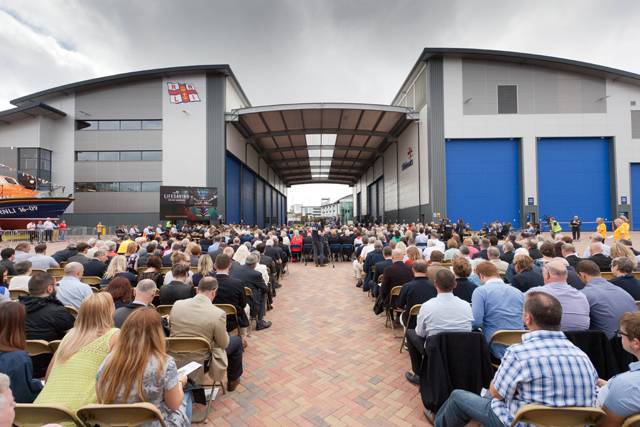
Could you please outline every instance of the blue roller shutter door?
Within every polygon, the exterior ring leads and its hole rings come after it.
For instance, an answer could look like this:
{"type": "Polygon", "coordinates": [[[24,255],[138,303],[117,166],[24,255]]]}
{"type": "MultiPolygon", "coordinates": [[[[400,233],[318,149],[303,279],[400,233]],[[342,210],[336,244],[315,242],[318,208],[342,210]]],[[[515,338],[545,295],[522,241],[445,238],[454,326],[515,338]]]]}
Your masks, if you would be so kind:
{"type": "Polygon", "coordinates": [[[635,230],[640,229],[640,163],[630,163],[631,195],[631,200],[627,202],[637,207],[633,211],[633,229],[635,230]]]}
{"type": "Polygon", "coordinates": [[[256,208],[257,224],[259,228],[265,228],[265,184],[263,178],[256,177],[256,208]]]}
{"type": "Polygon", "coordinates": [[[611,201],[609,150],[609,139],[584,138],[541,138],[537,140],[538,191],[540,219],[545,215],[553,216],[560,224],[564,230],[569,230],[568,222],[577,214],[583,222],[582,230],[596,230],[595,220],[600,217],[606,220],[608,230],[612,218],[611,201]]]}
{"type": "Polygon", "coordinates": [[[255,176],[253,172],[247,168],[244,168],[243,175],[243,201],[242,205],[243,215],[242,217],[245,224],[255,225],[255,219],[255,176]]]}
{"type": "Polygon", "coordinates": [[[266,221],[266,226],[271,226],[272,208],[272,192],[271,187],[270,185],[265,183],[265,192],[266,210],[265,214],[268,219],[267,223],[266,221]]]}
{"type": "Polygon", "coordinates": [[[446,182],[447,216],[453,223],[461,218],[475,230],[480,230],[482,223],[489,223],[497,220],[509,222],[517,229],[520,225],[520,205],[518,144],[516,140],[504,139],[475,139],[473,140],[447,140],[446,145],[446,182]]]}
{"type": "Polygon", "coordinates": [[[230,224],[234,223],[238,224],[241,219],[241,169],[240,162],[236,159],[228,154],[227,153],[226,176],[226,222],[230,224]]]}

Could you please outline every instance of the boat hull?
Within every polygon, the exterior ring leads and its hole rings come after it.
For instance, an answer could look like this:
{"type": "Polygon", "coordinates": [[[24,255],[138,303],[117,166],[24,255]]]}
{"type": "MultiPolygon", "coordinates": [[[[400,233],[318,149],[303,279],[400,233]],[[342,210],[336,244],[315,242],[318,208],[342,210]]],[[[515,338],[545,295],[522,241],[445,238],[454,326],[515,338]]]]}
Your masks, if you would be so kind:
{"type": "Polygon", "coordinates": [[[4,198],[0,199],[0,226],[3,230],[26,229],[27,224],[32,221],[44,221],[48,218],[57,221],[74,199],[63,197],[48,197],[46,198],[4,198]]]}

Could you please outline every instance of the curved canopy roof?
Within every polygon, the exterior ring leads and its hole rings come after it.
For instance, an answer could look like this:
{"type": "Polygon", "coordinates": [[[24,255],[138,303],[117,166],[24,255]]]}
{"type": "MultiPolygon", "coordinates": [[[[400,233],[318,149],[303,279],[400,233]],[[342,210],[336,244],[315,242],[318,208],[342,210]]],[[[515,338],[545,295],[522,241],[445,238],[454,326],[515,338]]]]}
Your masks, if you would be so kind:
{"type": "Polygon", "coordinates": [[[384,105],[333,103],[312,103],[253,107],[234,110],[227,118],[283,180],[287,186],[312,183],[333,183],[353,185],[363,170],[367,170],[399,136],[411,122],[418,119],[418,112],[410,108],[384,105]]]}

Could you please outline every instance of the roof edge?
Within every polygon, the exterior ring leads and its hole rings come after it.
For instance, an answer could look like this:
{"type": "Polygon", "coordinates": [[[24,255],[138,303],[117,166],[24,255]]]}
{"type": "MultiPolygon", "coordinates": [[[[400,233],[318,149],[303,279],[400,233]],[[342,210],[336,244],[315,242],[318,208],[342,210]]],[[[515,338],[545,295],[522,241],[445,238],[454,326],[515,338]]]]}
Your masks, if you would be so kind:
{"type": "Polygon", "coordinates": [[[53,113],[62,117],[66,117],[68,114],[47,104],[39,102],[32,102],[27,104],[10,109],[6,110],[0,111],[0,117],[8,115],[22,112],[26,112],[28,110],[39,107],[47,110],[53,113]]]}

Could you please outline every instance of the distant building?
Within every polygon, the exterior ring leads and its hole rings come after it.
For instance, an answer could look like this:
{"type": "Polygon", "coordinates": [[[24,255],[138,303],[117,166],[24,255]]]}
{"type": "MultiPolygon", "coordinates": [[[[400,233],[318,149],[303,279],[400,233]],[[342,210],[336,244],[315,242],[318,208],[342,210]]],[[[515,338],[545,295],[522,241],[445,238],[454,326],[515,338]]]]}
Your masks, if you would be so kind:
{"type": "Polygon", "coordinates": [[[333,218],[339,215],[341,224],[345,224],[349,221],[353,221],[353,195],[349,195],[339,199],[332,203],[328,202],[328,199],[321,199],[324,201],[326,200],[327,202],[322,204],[321,209],[321,217],[329,217],[333,218]]]}

